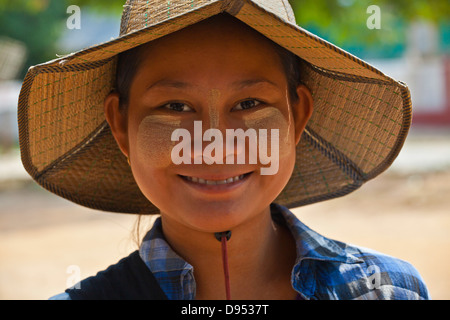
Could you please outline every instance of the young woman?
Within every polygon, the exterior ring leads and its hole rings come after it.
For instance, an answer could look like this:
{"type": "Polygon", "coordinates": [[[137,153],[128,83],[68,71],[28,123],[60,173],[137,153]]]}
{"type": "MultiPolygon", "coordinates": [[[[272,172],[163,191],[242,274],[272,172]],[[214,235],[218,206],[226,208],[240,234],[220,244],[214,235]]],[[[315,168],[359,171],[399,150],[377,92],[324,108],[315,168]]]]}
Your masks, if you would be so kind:
{"type": "Polygon", "coordinates": [[[36,180],[50,190],[77,203],[97,209],[127,213],[160,215],[136,252],[54,299],[398,299],[428,299],[427,289],[416,270],[406,262],[378,253],[325,238],[302,224],[288,209],[348,194],[387,168],[399,152],[409,127],[411,110],[408,89],[354,57],[294,25],[292,12],[287,1],[170,1],[137,1],[127,1],[122,20],[121,38],[32,69],[25,80],[20,103],[21,143],[25,166],[36,180]]]}

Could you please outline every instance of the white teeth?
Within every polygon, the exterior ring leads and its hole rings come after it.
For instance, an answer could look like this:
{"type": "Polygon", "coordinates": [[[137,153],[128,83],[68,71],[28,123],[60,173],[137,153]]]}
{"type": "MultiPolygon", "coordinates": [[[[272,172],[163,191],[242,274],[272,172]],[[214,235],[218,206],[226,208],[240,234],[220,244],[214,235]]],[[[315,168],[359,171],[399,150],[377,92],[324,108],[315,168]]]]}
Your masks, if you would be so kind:
{"type": "Polygon", "coordinates": [[[240,180],[244,178],[244,175],[239,175],[241,176],[238,176],[222,180],[207,180],[199,178],[193,177],[184,177],[189,181],[201,184],[212,185],[216,185],[227,184],[235,182],[240,180]]]}

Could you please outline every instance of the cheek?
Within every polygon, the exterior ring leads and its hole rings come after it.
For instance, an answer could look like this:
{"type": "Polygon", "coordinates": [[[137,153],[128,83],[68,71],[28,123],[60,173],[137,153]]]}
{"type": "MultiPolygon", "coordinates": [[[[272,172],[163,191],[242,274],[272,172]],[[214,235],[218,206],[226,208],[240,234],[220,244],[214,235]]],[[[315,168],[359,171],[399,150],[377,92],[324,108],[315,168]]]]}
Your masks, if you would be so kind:
{"type": "Polygon", "coordinates": [[[136,153],[135,157],[139,165],[143,165],[147,167],[158,168],[164,168],[168,166],[172,163],[171,156],[171,151],[175,143],[171,141],[172,134],[176,129],[180,127],[181,122],[170,117],[161,115],[154,115],[144,118],[138,128],[135,151],[136,153]]]}
{"type": "Polygon", "coordinates": [[[295,145],[291,121],[290,112],[287,119],[278,108],[268,107],[256,111],[244,117],[246,127],[255,129],[257,132],[261,129],[267,129],[267,146],[268,150],[278,150],[279,158],[281,159],[290,156],[295,145]],[[273,130],[277,130],[278,133],[278,137],[272,136],[273,130]]]}

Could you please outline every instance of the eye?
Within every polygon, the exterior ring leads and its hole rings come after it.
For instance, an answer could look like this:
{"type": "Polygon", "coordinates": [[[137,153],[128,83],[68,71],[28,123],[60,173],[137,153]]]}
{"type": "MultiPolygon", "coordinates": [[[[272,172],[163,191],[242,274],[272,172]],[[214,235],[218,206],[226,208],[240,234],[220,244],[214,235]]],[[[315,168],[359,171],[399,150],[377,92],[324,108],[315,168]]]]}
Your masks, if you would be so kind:
{"type": "Polygon", "coordinates": [[[185,103],[173,102],[174,103],[169,103],[163,106],[163,108],[169,109],[178,112],[190,112],[194,110],[186,104],[185,103]]]}
{"type": "Polygon", "coordinates": [[[233,110],[244,110],[254,108],[261,104],[261,102],[257,100],[253,99],[249,99],[251,100],[246,100],[241,102],[234,107],[233,110]]]}

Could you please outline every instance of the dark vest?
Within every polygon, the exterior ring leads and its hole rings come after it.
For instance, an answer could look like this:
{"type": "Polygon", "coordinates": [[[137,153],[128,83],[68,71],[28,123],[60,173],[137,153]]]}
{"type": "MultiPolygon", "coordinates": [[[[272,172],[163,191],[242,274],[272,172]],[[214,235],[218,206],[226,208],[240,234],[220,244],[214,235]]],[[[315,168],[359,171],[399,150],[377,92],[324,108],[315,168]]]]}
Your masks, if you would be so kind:
{"type": "Polygon", "coordinates": [[[167,300],[166,296],[158,284],[155,278],[149,268],[145,264],[141,258],[137,250],[127,257],[121,260],[116,264],[109,267],[105,270],[100,272],[95,276],[87,278],[78,284],[78,289],[67,289],[66,291],[72,300],[167,300]]]}

